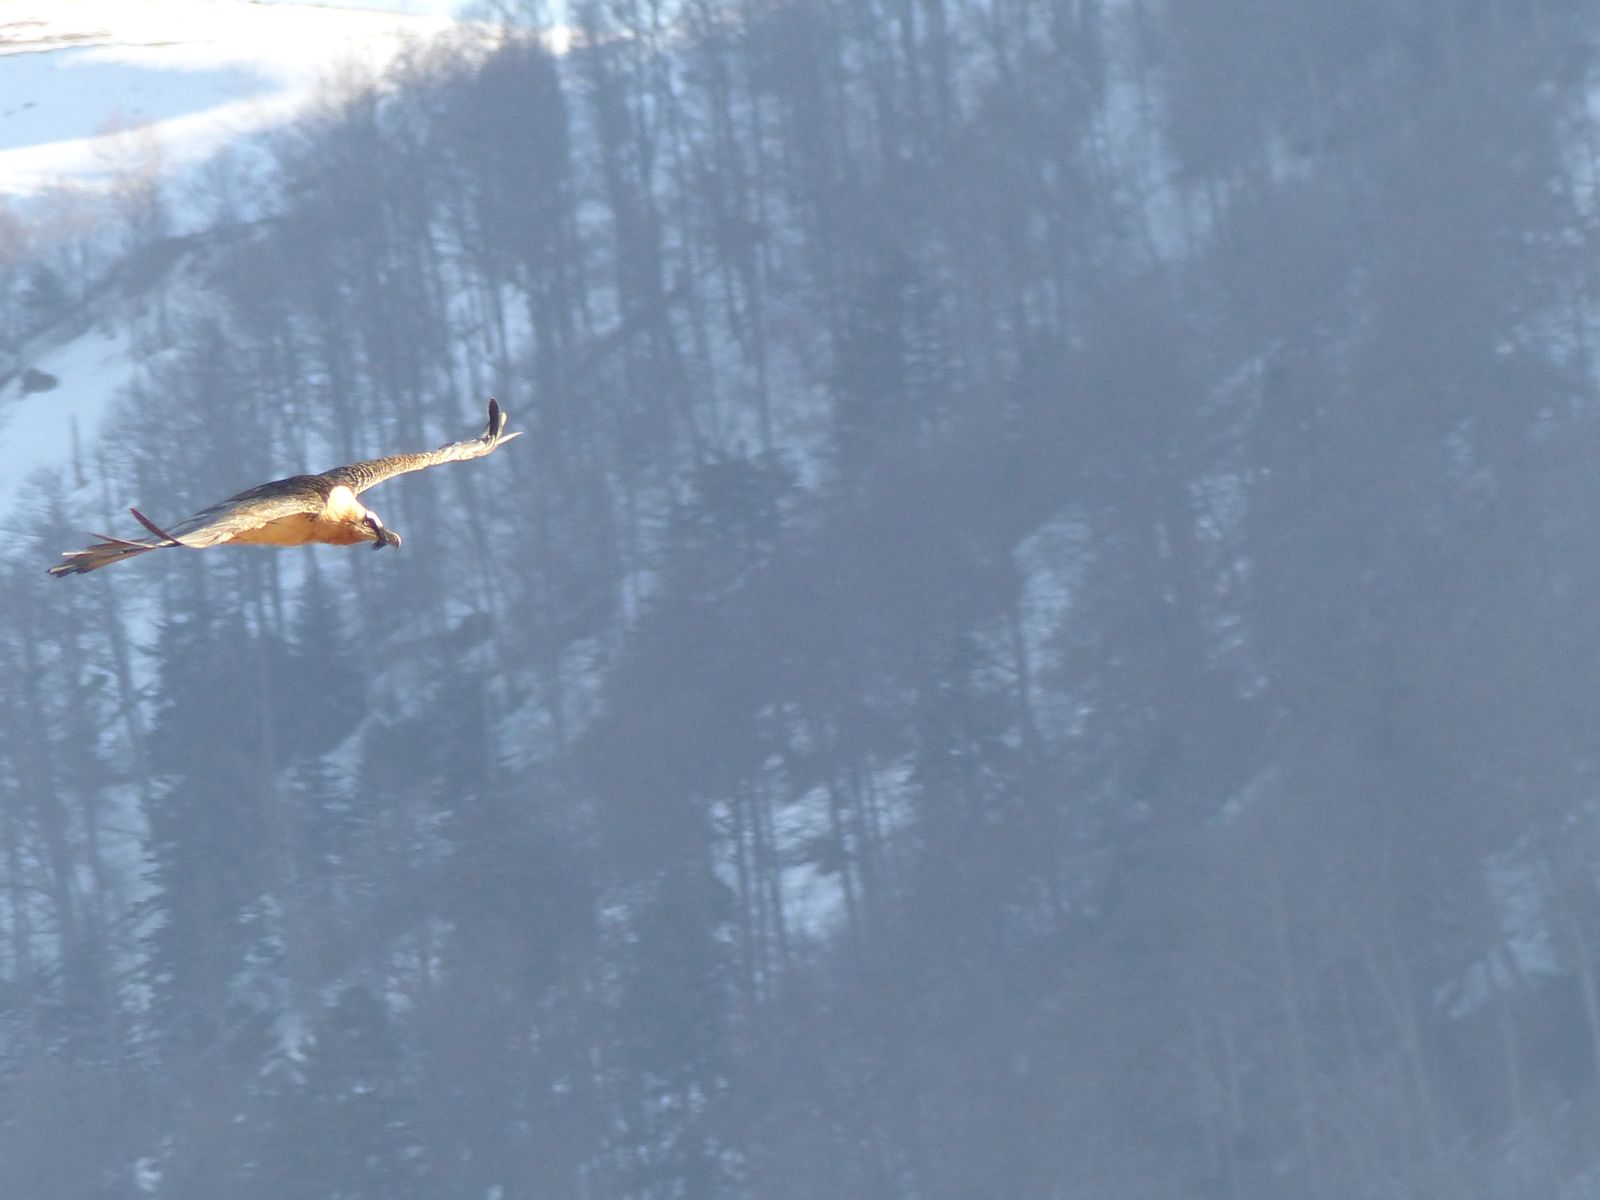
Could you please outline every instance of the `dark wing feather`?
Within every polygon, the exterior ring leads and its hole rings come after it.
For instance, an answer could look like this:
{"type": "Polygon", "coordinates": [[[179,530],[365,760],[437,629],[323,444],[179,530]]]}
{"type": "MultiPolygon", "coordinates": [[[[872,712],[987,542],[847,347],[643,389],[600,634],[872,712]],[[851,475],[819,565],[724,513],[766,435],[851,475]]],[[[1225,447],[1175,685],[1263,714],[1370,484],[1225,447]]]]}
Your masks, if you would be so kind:
{"type": "Polygon", "coordinates": [[[520,431],[505,433],[507,416],[492,398],[489,402],[489,420],[485,431],[476,437],[447,444],[431,451],[393,456],[359,462],[330,470],[321,477],[331,485],[344,485],[358,494],[394,476],[450,462],[467,460],[487,455],[500,445],[520,435],[520,431]]]}

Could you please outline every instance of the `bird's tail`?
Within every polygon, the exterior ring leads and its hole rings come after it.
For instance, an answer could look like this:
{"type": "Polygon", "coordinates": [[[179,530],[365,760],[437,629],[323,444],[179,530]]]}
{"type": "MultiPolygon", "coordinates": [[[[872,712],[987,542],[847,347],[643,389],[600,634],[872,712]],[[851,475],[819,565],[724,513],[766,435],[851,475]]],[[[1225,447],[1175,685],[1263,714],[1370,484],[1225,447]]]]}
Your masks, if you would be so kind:
{"type": "Polygon", "coordinates": [[[129,541],[98,534],[90,534],[101,539],[99,543],[78,551],[63,553],[64,562],[48,568],[49,575],[57,577],[88,572],[118,561],[160,548],[171,543],[155,542],[151,543],[129,541]]]}

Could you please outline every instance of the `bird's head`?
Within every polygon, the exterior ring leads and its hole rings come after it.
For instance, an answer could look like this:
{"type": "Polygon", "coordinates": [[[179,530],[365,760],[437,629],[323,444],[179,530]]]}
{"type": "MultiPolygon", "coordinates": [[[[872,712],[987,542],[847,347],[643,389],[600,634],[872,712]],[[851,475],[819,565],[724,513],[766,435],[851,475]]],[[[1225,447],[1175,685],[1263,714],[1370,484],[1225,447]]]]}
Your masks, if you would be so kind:
{"type": "Polygon", "coordinates": [[[374,550],[380,549],[386,546],[400,547],[402,543],[401,537],[398,533],[387,528],[379,517],[369,510],[364,519],[374,538],[374,550]]]}

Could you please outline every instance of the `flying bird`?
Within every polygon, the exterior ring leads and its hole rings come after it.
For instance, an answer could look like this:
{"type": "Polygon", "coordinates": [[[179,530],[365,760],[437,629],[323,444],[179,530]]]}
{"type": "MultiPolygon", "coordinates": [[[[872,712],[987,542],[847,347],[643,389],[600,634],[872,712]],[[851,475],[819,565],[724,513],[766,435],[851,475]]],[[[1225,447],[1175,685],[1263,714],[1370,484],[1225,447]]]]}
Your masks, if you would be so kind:
{"type": "Polygon", "coordinates": [[[157,540],[129,540],[91,533],[100,542],[85,549],[64,553],[64,561],[48,569],[56,577],[87,572],[152,550],[176,546],[200,549],[226,543],[284,546],[324,543],[344,546],[370,541],[376,549],[401,545],[402,538],[357,499],[362,492],[394,476],[442,464],[485,456],[522,432],[505,433],[507,416],[491,398],[487,429],[477,437],[454,442],[426,452],[385,457],[342,466],[317,475],[297,475],[260,485],[217,503],[164,530],[135,508],[129,511],[157,540]]]}

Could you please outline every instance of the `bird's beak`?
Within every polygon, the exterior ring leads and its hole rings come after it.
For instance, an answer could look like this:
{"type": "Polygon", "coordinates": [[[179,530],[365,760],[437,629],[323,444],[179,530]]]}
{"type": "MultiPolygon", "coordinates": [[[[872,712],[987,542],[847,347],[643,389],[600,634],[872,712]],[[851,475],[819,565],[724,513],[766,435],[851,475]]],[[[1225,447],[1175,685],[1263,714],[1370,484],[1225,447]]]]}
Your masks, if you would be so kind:
{"type": "Polygon", "coordinates": [[[389,529],[374,515],[369,514],[365,521],[374,534],[374,550],[380,549],[386,546],[392,546],[397,548],[401,545],[402,540],[399,534],[389,529]]]}

